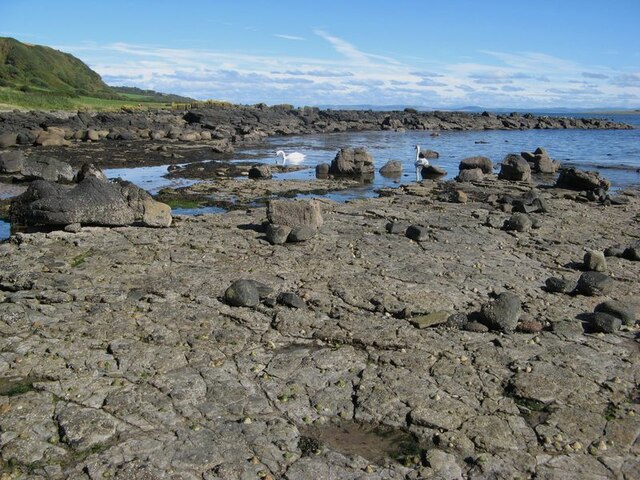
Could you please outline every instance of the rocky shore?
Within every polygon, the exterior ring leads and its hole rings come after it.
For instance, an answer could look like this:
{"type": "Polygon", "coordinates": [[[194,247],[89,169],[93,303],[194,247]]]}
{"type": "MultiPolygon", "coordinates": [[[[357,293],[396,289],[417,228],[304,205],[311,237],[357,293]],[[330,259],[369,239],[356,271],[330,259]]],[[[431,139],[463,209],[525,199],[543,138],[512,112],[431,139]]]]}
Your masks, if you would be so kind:
{"type": "Polygon", "coordinates": [[[640,310],[640,197],[622,193],[612,202],[590,200],[574,191],[490,178],[469,183],[426,181],[382,192],[382,197],[345,203],[317,200],[313,234],[298,242],[273,243],[273,224],[286,221],[262,207],[198,217],[174,217],[171,228],[79,227],[70,232],[18,234],[0,245],[0,449],[2,478],[87,478],[325,479],[458,478],[634,479],[640,469],[640,386],[637,314],[640,310]],[[248,307],[227,289],[244,285],[252,296],[248,307]]]}
{"type": "Polygon", "coordinates": [[[459,130],[582,129],[629,129],[629,125],[598,119],[565,118],[513,113],[504,115],[485,112],[480,114],[456,112],[418,112],[411,109],[392,112],[341,110],[322,110],[310,107],[296,108],[286,105],[269,107],[265,105],[247,106],[222,105],[217,107],[190,110],[162,111],[126,111],[114,113],[60,112],[56,113],[36,112],[0,112],[0,149],[17,146],[27,150],[46,151],[78,167],[88,161],[104,167],[175,163],[187,160],[206,159],[224,159],[237,144],[258,142],[269,136],[354,131],[401,130],[427,130],[436,135],[441,131],[459,130]]]}

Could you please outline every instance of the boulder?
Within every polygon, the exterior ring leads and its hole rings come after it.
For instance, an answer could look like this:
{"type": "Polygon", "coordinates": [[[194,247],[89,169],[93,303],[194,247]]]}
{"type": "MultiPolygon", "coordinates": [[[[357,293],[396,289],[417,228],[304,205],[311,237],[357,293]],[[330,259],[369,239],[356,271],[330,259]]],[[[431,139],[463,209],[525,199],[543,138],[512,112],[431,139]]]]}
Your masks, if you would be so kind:
{"type": "Polygon", "coordinates": [[[326,163],[323,163],[316,165],[315,172],[316,172],[316,176],[322,178],[328,176],[330,168],[330,165],[326,163]]]}
{"type": "MultiPolygon", "coordinates": [[[[396,160],[390,160],[381,167],[379,171],[381,175],[393,177],[401,175],[403,168],[401,161],[396,160]]],[[[317,173],[317,166],[316,171],[317,173]]]]}
{"type": "Polygon", "coordinates": [[[369,177],[374,175],[374,170],[373,157],[363,148],[342,148],[337,154],[330,166],[329,173],[333,175],[369,177]]]}
{"type": "Polygon", "coordinates": [[[631,307],[623,302],[613,300],[609,300],[599,304],[595,308],[595,312],[603,312],[620,319],[623,325],[633,326],[636,322],[636,317],[631,307]]]}
{"type": "Polygon", "coordinates": [[[597,172],[580,170],[575,167],[561,169],[556,184],[557,187],[565,188],[574,190],[585,191],[593,190],[599,188],[606,190],[608,190],[610,186],[610,182],[599,175],[597,172]]]}
{"type": "Polygon", "coordinates": [[[521,301],[518,296],[510,292],[503,292],[496,297],[495,301],[483,305],[480,312],[480,321],[490,329],[498,331],[507,332],[513,331],[516,327],[521,314],[521,301]]]}
{"type": "Polygon", "coordinates": [[[267,239],[271,244],[276,245],[280,245],[286,243],[288,237],[292,230],[293,229],[289,226],[272,224],[268,222],[266,229],[266,235],[267,239]]]}
{"type": "Polygon", "coordinates": [[[528,163],[521,155],[514,154],[510,154],[506,156],[501,165],[501,170],[497,178],[510,181],[516,181],[531,182],[531,169],[528,163]]]}
{"type": "Polygon", "coordinates": [[[3,133],[5,134],[0,134],[0,148],[5,148],[13,146],[17,144],[17,134],[15,133],[3,133]]]}
{"type": "Polygon", "coordinates": [[[26,130],[21,132],[17,135],[17,143],[21,145],[33,145],[35,141],[36,137],[36,135],[34,132],[26,130]]]}
{"type": "Polygon", "coordinates": [[[547,292],[554,293],[568,293],[574,290],[576,285],[575,282],[560,278],[556,277],[548,277],[545,282],[545,288],[547,292]]]}
{"type": "Polygon", "coordinates": [[[556,162],[553,161],[545,150],[541,148],[537,148],[534,153],[528,152],[522,152],[521,155],[530,165],[532,172],[536,173],[551,174],[555,173],[557,166],[556,162]]]}
{"type": "Polygon", "coordinates": [[[92,129],[88,129],[84,134],[83,139],[86,141],[96,141],[100,140],[100,136],[98,132],[96,130],[92,129]]]}
{"type": "Polygon", "coordinates": [[[428,149],[426,150],[421,150],[420,153],[420,158],[433,159],[438,159],[440,155],[439,154],[438,152],[433,150],[428,149]]]}
{"type": "Polygon", "coordinates": [[[0,152],[0,174],[5,174],[18,173],[22,170],[24,163],[24,156],[22,151],[16,150],[11,151],[6,151],[0,152]]]}
{"type": "Polygon", "coordinates": [[[484,178],[484,174],[482,168],[475,168],[471,169],[461,169],[455,181],[462,182],[467,182],[482,181],[484,178]]]}
{"type": "Polygon", "coordinates": [[[532,220],[527,214],[518,212],[513,214],[509,219],[505,220],[503,227],[505,231],[513,231],[524,232],[529,231],[532,227],[532,220]]]}
{"type": "Polygon", "coordinates": [[[405,236],[410,239],[419,242],[427,240],[430,238],[430,231],[428,227],[417,225],[411,225],[406,229],[405,236]]]}
{"type": "Polygon", "coordinates": [[[493,164],[491,160],[487,157],[481,156],[472,156],[474,157],[469,157],[462,160],[459,165],[459,170],[472,170],[477,168],[481,169],[484,174],[491,174],[493,171],[493,164]]]}
{"type": "Polygon", "coordinates": [[[288,235],[287,242],[294,242],[292,243],[303,242],[309,240],[315,236],[317,232],[317,229],[311,226],[307,225],[300,225],[292,228],[290,234],[288,235]]]}
{"type": "Polygon", "coordinates": [[[612,278],[605,274],[600,272],[589,271],[583,273],[579,279],[576,288],[577,292],[587,296],[607,295],[613,290],[614,284],[612,278]]]}
{"type": "Polygon", "coordinates": [[[46,156],[31,156],[23,160],[23,166],[20,172],[25,180],[31,181],[34,180],[44,180],[54,182],[72,182],[74,178],[74,173],[72,168],[68,163],[60,161],[54,158],[46,156]]]}
{"type": "Polygon", "coordinates": [[[84,164],[76,174],[74,180],[77,184],[86,178],[93,177],[106,182],[108,180],[107,176],[103,173],[101,169],[97,167],[92,164],[84,164]]]}
{"type": "Polygon", "coordinates": [[[604,253],[599,251],[592,251],[590,250],[585,253],[583,261],[585,270],[603,272],[607,270],[607,265],[604,253]]]}
{"type": "Polygon", "coordinates": [[[254,307],[260,303],[260,295],[257,287],[254,282],[250,280],[240,279],[232,283],[226,290],[224,294],[224,298],[226,303],[232,306],[254,307]]]}
{"type": "Polygon", "coordinates": [[[595,333],[614,333],[619,330],[622,324],[621,319],[607,313],[601,312],[596,312],[591,314],[589,320],[589,326],[591,331],[595,333]]]}
{"type": "Polygon", "coordinates": [[[281,292],[277,297],[276,301],[280,304],[288,307],[300,309],[306,307],[306,303],[304,301],[300,296],[293,292],[281,292]]]}
{"type": "Polygon", "coordinates": [[[36,138],[34,144],[40,146],[66,146],[71,145],[69,141],[65,140],[64,136],[59,134],[55,132],[47,131],[42,131],[36,138]]]}
{"type": "Polygon", "coordinates": [[[268,202],[267,209],[267,217],[270,223],[280,225],[295,227],[306,225],[318,230],[323,225],[323,220],[320,205],[320,203],[314,200],[293,200],[273,199],[268,202]]]}
{"type": "Polygon", "coordinates": [[[154,200],[147,192],[132,184],[121,180],[111,183],[95,177],[87,177],[72,187],[39,180],[32,183],[27,191],[13,200],[10,210],[11,224],[25,227],[43,227],[48,228],[63,227],[70,224],[77,223],[84,225],[111,226],[133,225],[155,227],[169,227],[172,220],[170,207],[154,200]]]}
{"type": "Polygon", "coordinates": [[[634,261],[640,261],[640,241],[636,241],[630,245],[625,248],[622,254],[623,258],[634,261]]]}
{"type": "Polygon", "coordinates": [[[267,165],[262,164],[258,165],[255,165],[250,168],[248,172],[248,177],[252,179],[271,179],[272,177],[271,168],[267,165]]]}
{"type": "Polygon", "coordinates": [[[428,165],[423,167],[421,171],[421,175],[423,179],[445,176],[447,173],[445,169],[432,165],[428,165]]]}

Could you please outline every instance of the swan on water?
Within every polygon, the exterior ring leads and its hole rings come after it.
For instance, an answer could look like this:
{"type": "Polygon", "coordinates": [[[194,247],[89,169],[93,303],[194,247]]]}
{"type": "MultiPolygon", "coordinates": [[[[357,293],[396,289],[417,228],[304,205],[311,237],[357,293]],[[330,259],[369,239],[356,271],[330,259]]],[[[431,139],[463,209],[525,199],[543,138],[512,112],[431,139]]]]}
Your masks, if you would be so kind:
{"type": "Polygon", "coordinates": [[[416,170],[416,181],[420,181],[422,179],[422,175],[421,175],[423,167],[430,165],[427,159],[424,155],[420,150],[420,146],[416,144],[415,150],[416,148],[416,159],[414,163],[416,170]]]}
{"type": "MultiPolygon", "coordinates": [[[[282,163],[283,166],[288,161],[292,163],[299,163],[303,161],[305,159],[306,155],[298,152],[294,152],[287,154],[286,155],[284,151],[280,150],[276,152],[276,156],[282,156],[283,160],[282,163]]],[[[277,164],[277,159],[276,162],[277,164]]]]}

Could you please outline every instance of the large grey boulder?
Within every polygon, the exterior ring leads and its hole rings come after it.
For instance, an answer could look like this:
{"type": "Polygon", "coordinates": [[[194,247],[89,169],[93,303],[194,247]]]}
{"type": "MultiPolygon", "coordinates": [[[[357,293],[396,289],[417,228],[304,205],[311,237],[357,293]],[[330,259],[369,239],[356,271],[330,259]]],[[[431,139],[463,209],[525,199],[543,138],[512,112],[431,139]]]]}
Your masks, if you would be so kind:
{"type": "Polygon", "coordinates": [[[482,181],[484,178],[484,174],[482,168],[473,168],[471,169],[461,169],[457,177],[456,176],[456,181],[461,182],[467,182],[482,181]]]}
{"type": "Polygon", "coordinates": [[[342,148],[337,154],[330,166],[329,173],[333,175],[352,176],[361,176],[368,177],[374,175],[374,170],[373,157],[363,148],[342,148]]]}
{"type": "Polygon", "coordinates": [[[0,152],[0,174],[4,174],[19,173],[22,169],[24,165],[24,156],[22,152],[18,150],[13,150],[11,151],[6,151],[0,152]]]}
{"type": "Polygon", "coordinates": [[[532,172],[536,173],[551,174],[556,173],[557,165],[550,157],[545,149],[538,147],[533,153],[529,152],[522,152],[521,155],[530,165],[532,172]]]}
{"type": "Polygon", "coordinates": [[[527,161],[520,155],[514,154],[510,154],[506,156],[501,165],[501,169],[498,178],[500,179],[512,181],[520,181],[527,182],[531,181],[531,169],[527,161]]]}
{"type": "Polygon", "coordinates": [[[469,157],[462,160],[459,165],[459,171],[468,170],[472,170],[478,168],[480,168],[484,174],[491,174],[493,171],[493,164],[491,160],[487,157],[483,156],[472,156],[474,157],[469,157]]]}
{"type": "Polygon", "coordinates": [[[267,217],[270,223],[278,225],[285,225],[293,228],[304,225],[319,229],[323,223],[323,219],[319,202],[312,200],[292,200],[274,199],[269,201],[267,208],[267,217]]]}
{"type": "Polygon", "coordinates": [[[403,169],[401,161],[396,160],[390,160],[381,167],[379,171],[381,175],[386,176],[392,177],[401,175],[403,169]]]}
{"type": "Polygon", "coordinates": [[[54,182],[72,182],[74,179],[74,172],[72,168],[68,163],[60,161],[54,158],[45,156],[31,156],[23,160],[23,166],[20,172],[24,180],[30,181],[37,180],[44,180],[54,182]]]}
{"type": "Polygon", "coordinates": [[[24,227],[62,227],[71,224],[106,226],[118,226],[133,225],[155,227],[169,227],[172,220],[170,207],[153,199],[150,194],[129,182],[122,181],[110,182],[90,176],[71,187],[40,180],[33,182],[25,193],[15,198],[11,205],[10,216],[12,225],[24,227]]]}
{"type": "Polygon", "coordinates": [[[572,167],[570,168],[565,168],[560,170],[560,173],[556,182],[556,186],[558,187],[576,190],[591,190],[601,188],[605,190],[608,190],[610,186],[610,182],[602,177],[597,172],[591,171],[585,171],[572,167]]]}
{"type": "Polygon", "coordinates": [[[0,148],[5,148],[10,147],[16,145],[17,141],[17,134],[15,133],[2,133],[4,134],[0,134],[0,148]]]}

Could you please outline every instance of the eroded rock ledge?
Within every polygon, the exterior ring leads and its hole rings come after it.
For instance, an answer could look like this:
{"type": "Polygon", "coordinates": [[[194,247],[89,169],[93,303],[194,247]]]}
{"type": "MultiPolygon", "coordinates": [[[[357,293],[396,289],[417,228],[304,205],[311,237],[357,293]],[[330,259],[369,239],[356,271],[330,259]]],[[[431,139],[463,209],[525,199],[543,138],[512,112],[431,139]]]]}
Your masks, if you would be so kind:
{"type": "Polygon", "coordinates": [[[638,440],[640,431],[638,326],[629,324],[609,334],[586,333],[581,318],[607,299],[624,303],[636,317],[640,307],[640,262],[621,256],[607,256],[608,295],[550,293],[544,283],[551,276],[575,283],[581,277],[585,252],[635,243],[640,235],[638,196],[629,196],[626,206],[579,203],[564,189],[540,189],[547,211],[531,213],[537,227],[520,232],[501,228],[509,214],[496,207],[495,195],[523,196],[531,187],[504,182],[462,184],[467,203],[450,203],[447,187],[432,181],[385,193],[381,198],[338,204],[321,200],[324,221],[317,235],[303,243],[270,245],[260,228],[267,215],[264,208],[194,218],[178,217],[170,229],[82,227],[77,233],[21,234],[0,245],[0,451],[3,473],[23,478],[264,478],[558,478],[633,478],[640,467],[638,440]],[[540,322],[538,333],[482,333],[426,325],[415,320],[437,312],[464,314],[480,310],[493,294],[511,292],[521,300],[521,321],[540,322]],[[223,301],[225,290],[239,278],[259,281],[276,294],[293,291],[305,304],[263,301],[253,308],[233,307],[223,301]],[[418,241],[387,231],[389,221],[421,226],[424,236],[418,241]]]}

